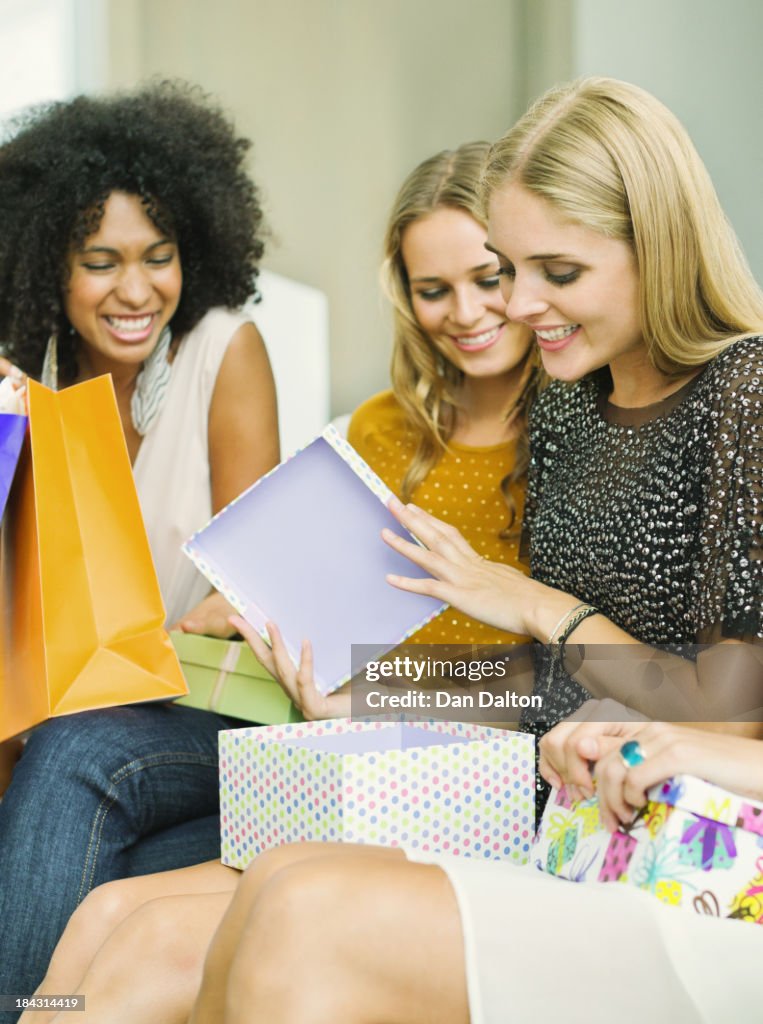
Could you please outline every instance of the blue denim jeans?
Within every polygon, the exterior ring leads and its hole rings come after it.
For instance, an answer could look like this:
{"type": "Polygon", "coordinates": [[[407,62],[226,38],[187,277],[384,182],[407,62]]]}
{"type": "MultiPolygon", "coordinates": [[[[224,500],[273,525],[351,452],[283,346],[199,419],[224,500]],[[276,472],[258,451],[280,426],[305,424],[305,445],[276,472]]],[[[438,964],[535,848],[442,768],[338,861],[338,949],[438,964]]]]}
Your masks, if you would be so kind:
{"type": "MultiPolygon", "coordinates": [[[[219,856],[219,822],[217,732],[232,723],[219,715],[170,704],[147,704],[89,712],[51,720],[32,733],[0,807],[0,994],[30,995],[42,979],[55,946],[72,912],[92,888],[109,880],[186,866],[219,856]]],[[[0,1024],[12,1024],[17,1014],[0,1011],[0,1024]]]]}

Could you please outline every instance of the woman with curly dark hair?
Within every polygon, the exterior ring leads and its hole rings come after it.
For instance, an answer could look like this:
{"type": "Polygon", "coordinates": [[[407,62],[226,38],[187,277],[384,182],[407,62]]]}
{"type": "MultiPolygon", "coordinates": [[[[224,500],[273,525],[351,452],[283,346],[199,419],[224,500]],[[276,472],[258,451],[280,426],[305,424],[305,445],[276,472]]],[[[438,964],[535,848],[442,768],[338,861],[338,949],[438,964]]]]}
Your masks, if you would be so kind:
{"type": "MultiPolygon", "coordinates": [[[[244,170],[249,141],[237,136],[228,118],[198,90],[184,84],[163,83],[105,98],[81,97],[31,110],[13,125],[13,134],[0,148],[0,326],[5,373],[12,365],[56,388],[110,372],[169,620],[187,630],[224,635],[230,610],[180,553],[181,542],[279,460],[274,384],[266,352],[256,327],[238,309],[253,294],[262,251],[262,216],[256,189],[244,170]]],[[[214,714],[168,705],[147,705],[91,712],[51,721],[32,733],[0,807],[0,912],[4,933],[0,993],[33,992],[71,911],[93,886],[109,879],[197,863],[218,853],[216,732],[225,721],[214,714]]]]}

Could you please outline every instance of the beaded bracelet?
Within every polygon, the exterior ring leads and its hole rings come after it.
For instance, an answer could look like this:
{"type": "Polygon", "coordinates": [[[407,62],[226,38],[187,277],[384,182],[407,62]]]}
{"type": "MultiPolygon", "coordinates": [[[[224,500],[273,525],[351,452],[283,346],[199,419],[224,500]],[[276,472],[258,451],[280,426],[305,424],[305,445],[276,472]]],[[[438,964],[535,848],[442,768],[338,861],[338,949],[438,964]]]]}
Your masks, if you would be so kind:
{"type": "Polygon", "coordinates": [[[560,635],[557,641],[557,660],[563,671],[566,671],[564,663],[565,647],[566,643],[570,636],[585,619],[599,613],[598,609],[592,605],[584,604],[576,613],[569,618],[562,633],[560,635]]]}
{"type": "Polygon", "coordinates": [[[579,610],[588,606],[585,602],[581,602],[565,613],[557,623],[549,635],[549,638],[547,642],[549,645],[554,643],[556,635],[559,630],[572,615],[579,610]]]}

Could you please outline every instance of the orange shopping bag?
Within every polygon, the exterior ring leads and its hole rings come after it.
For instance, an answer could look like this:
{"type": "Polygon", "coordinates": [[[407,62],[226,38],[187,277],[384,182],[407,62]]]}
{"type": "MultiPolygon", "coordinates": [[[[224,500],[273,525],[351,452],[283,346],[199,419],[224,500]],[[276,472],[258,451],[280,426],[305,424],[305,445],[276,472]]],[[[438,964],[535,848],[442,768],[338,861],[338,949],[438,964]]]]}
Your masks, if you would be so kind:
{"type": "Polygon", "coordinates": [[[106,375],[56,393],[34,382],[29,382],[29,430],[4,519],[0,557],[0,609],[2,636],[0,651],[0,740],[14,735],[52,716],[106,706],[175,697],[188,692],[176,655],[163,626],[165,613],[141,514],[111,379],[106,375]]]}

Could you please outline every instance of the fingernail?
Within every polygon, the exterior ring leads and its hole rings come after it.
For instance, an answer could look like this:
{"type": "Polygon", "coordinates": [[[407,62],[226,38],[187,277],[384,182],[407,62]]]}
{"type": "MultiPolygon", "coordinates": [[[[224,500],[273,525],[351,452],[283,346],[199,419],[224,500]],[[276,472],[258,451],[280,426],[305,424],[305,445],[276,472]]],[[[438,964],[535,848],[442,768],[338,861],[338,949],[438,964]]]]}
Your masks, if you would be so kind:
{"type": "Polygon", "coordinates": [[[583,737],[578,744],[578,751],[581,756],[588,758],[597,758],[599,750],[597,741],[591,737],[583,737]]]}

